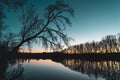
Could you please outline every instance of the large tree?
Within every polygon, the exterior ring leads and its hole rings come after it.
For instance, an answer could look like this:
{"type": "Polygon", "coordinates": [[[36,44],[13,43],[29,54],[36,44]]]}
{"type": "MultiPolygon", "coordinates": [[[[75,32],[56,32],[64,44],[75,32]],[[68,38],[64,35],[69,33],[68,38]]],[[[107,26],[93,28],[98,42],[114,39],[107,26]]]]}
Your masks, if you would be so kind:
{"type": "Polygon", "coordinates": [[[0,0],[0,52],[3,52],[1,53],[0,54],[1,55],[5,55],[5,53],[8,53],[9,49],[15,45],[11,43],[15,43],[16,41],[15,40],[15,35],[13,39],[13,36],[15,34],[9,33],[6,32],[8,31],[4,31],[8,28],[6,27],[7,23],[6,25],[5,23],[6,17],[7,19],[4,9],[5,11],[5,9],[9,11],[7,12],[13,12],[11,11],[15,12],[19,9],[23,7],[23,6],[26,2],[26,0],[0,0]],[[14,40],[15,42],[13,42],[14,40]],[[11,44],[13,45],[10,45],[11,44]]]}
{"type": "Polygon", "coordinates": [[[67,26],[71,26],[71,23],[68,17],[70,16],[67,17],[66,13],[70,14],[72,16],[74,15],[74,11],[69,5],[64,3],[62,0],[57,0],[55,4],[48,5],[45,9],[44,17],[40,18],[38,13],[36,12],[39,12],[35,10],[34,6],[31,6],[26,9],[22,11],[22,15],[20,16],[20,20],[22,24],[22,28],[20,33],[19,35],[20,37],[18,39],[18,44],[13,48],[11,52],[15,52],[18,51],[23,44],[28,43],[30,47],[30,44],[33,42],[43,41],[42,42],[45,47],[49,47],[48,46],[54,49],[56,48],[54,47],[59,47],[60,49],[62,41],[66,44],[64,45],[66,45],[70,44],[68,43],[70,38],[68,37],[67,36],[64,32],[64,31],[66,27],[67,26]]]}
{"type": "Polygon", "coordinates": [[[4,12],[4,8],[8,8],[6,9],[10,11],[15,11],[20,8],[23,7],[23,6],[26,2],[26,0],[0,0],[0,38],[2,34],[2,30],[3,30],[5,26],[4,25],[4,18],[6,17],[4,12]]]}

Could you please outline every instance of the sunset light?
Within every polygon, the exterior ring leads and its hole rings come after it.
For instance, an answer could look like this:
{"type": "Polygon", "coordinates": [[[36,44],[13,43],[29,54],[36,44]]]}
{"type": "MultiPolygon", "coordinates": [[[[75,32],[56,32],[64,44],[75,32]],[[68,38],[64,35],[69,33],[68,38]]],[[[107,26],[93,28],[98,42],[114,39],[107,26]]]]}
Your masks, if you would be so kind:
{"type": "Polygon", "coordinates": [[[120,0],[0,0],[0,80],[120,80],[120,0]]]}

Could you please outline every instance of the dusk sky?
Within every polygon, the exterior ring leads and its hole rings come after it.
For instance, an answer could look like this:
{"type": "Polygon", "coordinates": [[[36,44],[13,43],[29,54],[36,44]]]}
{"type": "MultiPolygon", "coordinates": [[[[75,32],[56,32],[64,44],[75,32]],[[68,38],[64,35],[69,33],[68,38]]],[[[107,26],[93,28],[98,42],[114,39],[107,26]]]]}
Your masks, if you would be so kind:
{"type": "MultiPolygon", "coordinates": [[[[72,23],[72,27],[68,27],[66,32],[68,36],[69,36],[75,39],[75,41],[70,43],[73,44],[71,45],[82,43],[89,41],[96,40],[94,41],[98,41],[103,37],[107,35],[114,34],[116,34],[115,35],[120,32],[120,0],[64,0],[65,2],[66,3],[70,5],[75,11],[74,18],[70,17],[72,23]]],[[[15,32],[20,30],[21,25],[18,19],[18,15],[20,15],[21,11],[13,12],[7,12],[7,9],[5,12],[6,16],[6,20],[5,21],[7,25],[8,25],[10,30],[15,32]]],[[[44,9],[47,5],[55,3],[56,0],[28,0],[26,6],[30,6],[28,5],[31,4],[35,5],[36,8],[42,17],[43,12],[44,14],[44,9]]]]}

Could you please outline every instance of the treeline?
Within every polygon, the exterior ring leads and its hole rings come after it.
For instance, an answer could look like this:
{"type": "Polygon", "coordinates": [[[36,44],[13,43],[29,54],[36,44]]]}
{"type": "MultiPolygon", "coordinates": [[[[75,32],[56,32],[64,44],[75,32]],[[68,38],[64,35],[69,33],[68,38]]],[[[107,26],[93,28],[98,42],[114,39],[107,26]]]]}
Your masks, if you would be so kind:
{"type": "Polygon", "coordinates": [[[74,54],[85,53],[119,53],[120,51],[120,33],[116,34],[118,35],[109,35],[103,38],[102,39],[101,41],[97,42],[93,41],[91,42],[87,42],[83,44],[76,45],[68,47],[68,48],[63,50],[62,52],[70,54],[74,54]]]}

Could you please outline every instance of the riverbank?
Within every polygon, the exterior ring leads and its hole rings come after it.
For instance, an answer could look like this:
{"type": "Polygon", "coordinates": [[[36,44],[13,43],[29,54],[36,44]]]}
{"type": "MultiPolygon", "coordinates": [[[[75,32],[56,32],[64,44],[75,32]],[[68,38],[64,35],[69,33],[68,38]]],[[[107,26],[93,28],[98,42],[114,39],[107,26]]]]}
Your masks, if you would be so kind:
{"type": "Polygon", "coordinates": [[[107,53],[103,54],[99,53],[91,53],[77,54],[71,54],[57,53],[20,53],[16,55],[12,55],[12,56],[8,58],[12,58],[27,59],[51,59],[55,60],[68,59],[74,59],[89,60],[93,60],[96,61],[94,60],[99,61],[103,60],[116,61],[120,61],[120,53],[107,53]]]}

